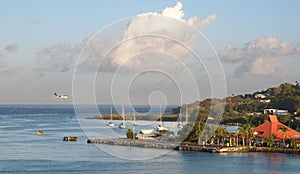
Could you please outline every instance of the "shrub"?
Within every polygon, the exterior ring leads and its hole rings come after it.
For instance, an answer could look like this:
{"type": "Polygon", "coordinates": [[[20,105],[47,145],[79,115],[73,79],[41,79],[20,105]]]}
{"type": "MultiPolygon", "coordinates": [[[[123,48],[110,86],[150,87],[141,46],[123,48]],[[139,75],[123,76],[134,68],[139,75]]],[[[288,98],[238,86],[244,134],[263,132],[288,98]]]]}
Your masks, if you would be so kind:
{"type": "Polygon", "coordinates": [[[129,139],[133,139],[134,137],[134,133],[132,129],[130,128],[129,128],[126,133],[127,138],[129,139]]]}

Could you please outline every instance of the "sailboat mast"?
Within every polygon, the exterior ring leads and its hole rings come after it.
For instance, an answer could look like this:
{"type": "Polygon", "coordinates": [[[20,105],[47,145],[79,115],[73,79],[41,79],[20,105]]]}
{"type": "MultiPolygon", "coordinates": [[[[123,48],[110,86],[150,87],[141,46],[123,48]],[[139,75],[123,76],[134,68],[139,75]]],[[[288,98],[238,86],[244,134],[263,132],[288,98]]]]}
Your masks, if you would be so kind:
{"type": "Polygon", "coordinates": [[[123,124],[125,124],[125,117],[124,110],[124,106],[122,106],[122,114],[123,120],[123,124]]]}
{"type": "Polygon", "coordinates": [[[135,125],[136,118],[135,117],[135,111],[133,107],[133,116],[134,118],[133,125],[135,125]]]}
{"type": "Polygon", "coordinates": [[[179,122],[181,125],[182,119],[182,109],[180,107],[179,118],[179,122]]]}
{"type": "Polygon", "coordinates": [[[161,107],[161,103],[160,106],[160,125],[163,126],[162,123],[162,118],[161,107]]]}
{"type": "Polygon", "coordinates": [[[112,107],[110,107],[110,112],[111,122],[112,120],[112,107]]]}
{"type": "Polygon", "coordinates": [[[188,104],[186,107],[186,125],[188,122],[188,104]]]}

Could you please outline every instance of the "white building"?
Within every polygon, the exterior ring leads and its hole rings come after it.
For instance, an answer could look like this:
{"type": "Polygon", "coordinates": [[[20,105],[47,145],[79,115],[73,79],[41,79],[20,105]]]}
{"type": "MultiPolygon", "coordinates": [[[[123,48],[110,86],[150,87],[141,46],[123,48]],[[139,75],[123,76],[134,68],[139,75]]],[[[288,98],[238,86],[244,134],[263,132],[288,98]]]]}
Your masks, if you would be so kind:
{"type": "Polygon", "coordinates": [[[289,114],[288,110],[284,110],[274,109],[264,109],[264,114],[280,115],[289,115],[289,114]]]}
{"type": "Polygon", "coordinates": [[[254,98],[255,96],[255,98],[264,99],[266,98],[266,95],[262,94],[255,94],[254,98]]]}

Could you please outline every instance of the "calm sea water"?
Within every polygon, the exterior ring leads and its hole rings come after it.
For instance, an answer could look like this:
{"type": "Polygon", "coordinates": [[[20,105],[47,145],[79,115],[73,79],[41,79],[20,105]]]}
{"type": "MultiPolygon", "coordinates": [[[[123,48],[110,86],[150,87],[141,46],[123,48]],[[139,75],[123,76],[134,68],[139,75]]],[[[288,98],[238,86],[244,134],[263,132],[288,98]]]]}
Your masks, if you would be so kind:
{"type": "MultiPolygon", "coordinates": [[[[77,117],[72,106],[59,105],[55,106],[19,105],[0,105],[0,173],[165,173],[234,173],[299,173],[300,169],[300,155],[284,154],[249,153],[233,154],[216,154],[197,152],[190,152],[174,151],[155,149],[147,149],[130,147],[87,144],[86,139],[93,137],[109,137],[111,136],[122,137],[126,130],[120,130],[116,128],[111,129],[106,127],[104,122],[100,120],[95,120],[85,119],[86,116],[94,116],[95,113],[89,113],[88,109],[81,117],[77,117]],[[66,142],[61,140],[65,136],[78,136],[78,142],[66,142]],[[45,133],[42,135],[34,135],[35,130],[40,130],[45,133]],[[146,160],[137,160],[139,159],[148,159],[146,160]]],[[[110,109],[106,105],[99,109],[104,113],[108,113],[110,109]]],[[[148,108],[140,107],[138,112],[146,112],[148,108]]],[[[147,128],[147,124],[139,123],[147,128]]],[[[169,129],[173,123],[169,123],[169,129]]],[[[169,112],[170,108],[166,111],[169,112]]]]}

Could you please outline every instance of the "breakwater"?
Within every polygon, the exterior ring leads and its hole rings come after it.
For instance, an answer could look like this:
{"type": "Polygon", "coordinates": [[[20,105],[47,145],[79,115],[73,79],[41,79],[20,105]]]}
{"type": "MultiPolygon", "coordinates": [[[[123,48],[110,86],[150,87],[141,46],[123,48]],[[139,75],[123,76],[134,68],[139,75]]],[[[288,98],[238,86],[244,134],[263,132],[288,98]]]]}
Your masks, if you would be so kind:
{"type": "Polygon", "coordinates": [[[88,143],[107,144],[111,145],[130,146],[146,148],[151,148],[170,149],[174,150],[191,151],[205,152],[218,153],[238,153],[253,152],[274,153],[287,153],[300,154],[300,149],[282,148],[259,147],[250,147],[246,146],[234,147],[229,147],[207,146],[203,146],[195,144],[190,144],[170,142],[150,140],[135,140],[124,138],[111,139],[107,138],[95,138],[91,139],[88,139],[87,142],[88,143]]]}
{"type": "Polygon", "coordinates": [[[87,143],[107,144],[113,145],[130,146],[131,146],[147,148],[156,148],[167,149],[171,149],[178,150],[180,144],[168,142],[158,141],[135,140],[123,138],[116,139],[98,138],[95,138],[87,140],[87,143]]]}

